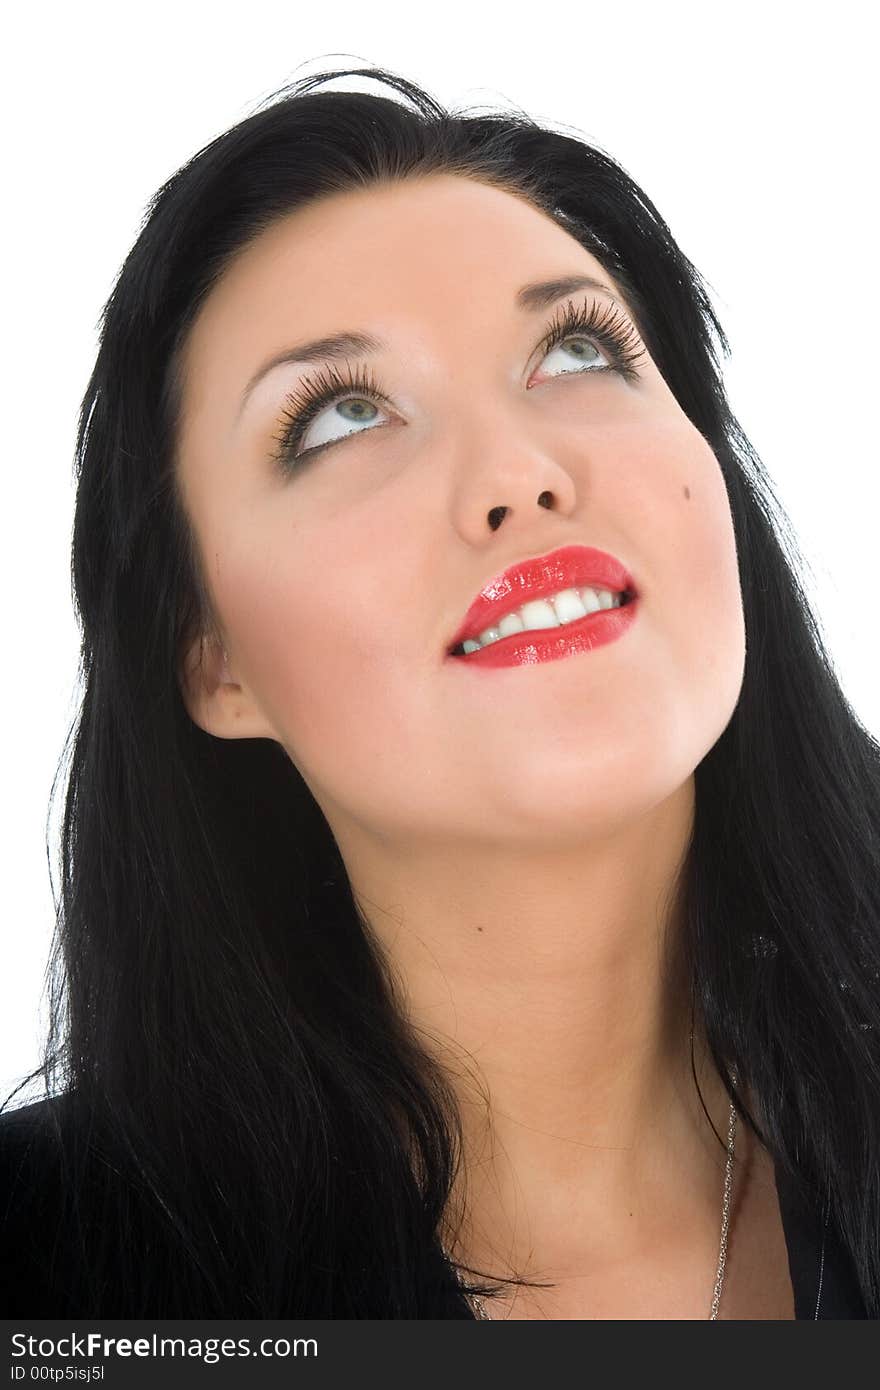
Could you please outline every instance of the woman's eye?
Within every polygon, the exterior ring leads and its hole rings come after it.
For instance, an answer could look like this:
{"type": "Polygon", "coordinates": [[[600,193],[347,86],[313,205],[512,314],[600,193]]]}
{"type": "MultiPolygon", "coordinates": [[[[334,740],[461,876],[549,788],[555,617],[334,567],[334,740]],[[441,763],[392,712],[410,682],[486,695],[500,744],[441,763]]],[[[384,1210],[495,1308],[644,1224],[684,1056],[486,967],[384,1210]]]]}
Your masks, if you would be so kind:
{"type": "MultiPolygon", "coordinates": [[[[567,366],[569,371],[576,372],[586,370],[603,369],[612,365],[603,352],[589,339],[581,335],[571,334],[550,349],[541,360],[545,363],[557,353],[567,366]],[[574,350],[575,356],[567,355],[574,350]]],[[[568,373],[562,371],[555,375],[563,375],[568,373]]]]}
{"type": "Polygon", "coordinates": [[[355,396],[333,402],[320,411],[308,427],[302,441],[305,451],[342,439],[353,433],[364,432],[357,429],[357,425],[373,423],[377,414],[382,414],[379,406],[365,396],[355,396]],[[339,433],[339,426],[346,427],[339,433]]]}

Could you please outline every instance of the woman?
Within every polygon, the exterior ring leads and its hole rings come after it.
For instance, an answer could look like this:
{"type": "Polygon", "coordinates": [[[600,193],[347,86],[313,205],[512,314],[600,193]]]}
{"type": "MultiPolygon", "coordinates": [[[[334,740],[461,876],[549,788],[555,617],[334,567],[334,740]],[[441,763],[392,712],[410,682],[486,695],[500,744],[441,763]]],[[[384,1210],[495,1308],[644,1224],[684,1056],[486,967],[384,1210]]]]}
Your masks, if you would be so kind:
{"type": "Polygon", "coordinates": [[[314,89],[345,71],[309,78],[204,148],[160,189],[111,296],[81,417],[73,566],[86,691],[70,764],[46,1100],[3,1118],[8,1308],[35,1316],[645,1318],[877,1317],[880,1310],[880,1006],[880,749],[847,704],[775,525],[773,490],[726,403],[716,351],[728,347],[700,278],[648,198],[608,155],[519,115],[451,115],[407,80],[372,69],[404,98],[314,89]]]}

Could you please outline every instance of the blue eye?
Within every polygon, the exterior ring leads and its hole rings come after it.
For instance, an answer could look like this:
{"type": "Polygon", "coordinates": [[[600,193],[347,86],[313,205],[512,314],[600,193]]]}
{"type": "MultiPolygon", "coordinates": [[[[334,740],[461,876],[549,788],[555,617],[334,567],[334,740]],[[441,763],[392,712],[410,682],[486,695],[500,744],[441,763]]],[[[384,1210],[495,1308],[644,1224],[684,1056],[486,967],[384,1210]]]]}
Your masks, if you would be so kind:
{"type": "MultiPolygon", "coordinates": [[[[581,349],[583,354],[568,358],[569,367],[575,372],[581,372],[587,370],[606,370],[610,364],[603,360],[603,355],[593,342],[583,337],[576,337],[572,335],[572,347],[581,349]]],[[[571,351],[567,338],[555,347],[545,354],[545,361],[555,352],[571,351]]]]}
{"type": "Polygon", "coordinates": [[[322,400],[320,395],[312,398],[304,411],[295,418],[299,429],[298,438],[300,442],[309,427],[315,435],[315,425],[318,420],[317,432],[320,437],[322,426],[326,432],[328,426],[334,431],[342,429],[342,433],[335,432],[325,440],[319,438],[298,456],[323,448],[361,430],[356,429],[358,425],[374,423],[379,411],[379,406],[373,398],[377,393],[369,389],[366,384],[355,380],[349,390],[359,390],[364,394],[341,397],[338,388],[331,388],[330,394],[322,400]]]}
{"type": "MultiPolygon", "coordinates": [[[[333,363],[313,377],[304,379],[288,397],[272,459],[285,473],[294,471],[299,460],[328,448],[355,433],[362,433],[355,426],[373,423],[386,398],[368,369],[340,372],[333,363]],[[352,426],[303,450],[300,446],[310,425],[332,404],[336,409],[329,426],[352,426]]],[[[593,302],[576,308],[570,301],[547,329],[538,346],[544,356],[570,339],[576,339],[586,356],[570,358],[573,373],[614,371],[629,381],[639,378],[634,364],[646,353],[634,326],[618,308],[593,302]],[[599,343],[607,361],[598,363],[593,356],[599,343]]]]}

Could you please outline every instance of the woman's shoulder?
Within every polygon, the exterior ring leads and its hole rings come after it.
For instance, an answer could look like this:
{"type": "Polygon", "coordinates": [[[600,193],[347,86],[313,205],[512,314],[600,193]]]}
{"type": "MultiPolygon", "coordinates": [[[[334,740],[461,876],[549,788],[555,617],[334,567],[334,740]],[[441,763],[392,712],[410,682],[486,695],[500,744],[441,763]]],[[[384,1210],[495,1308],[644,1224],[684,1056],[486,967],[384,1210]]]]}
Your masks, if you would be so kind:
{"type": "Polygon", "coordinates": [[[0,1141],[3,1145],[4,1155],[9,1151],[9,1147],[50,1135],[54,1129],[54,1120],[64,1103],[64,1096],[44,1098],[0,1111],[0,1141]]]}
{"type": "Polygon", "coordinates": [[[6,1225],[20,1221],[26,1209],[34,1204],[60,1194],[60,1150],[57,1126],[59,1101],[47,1099],[0,1112],[0,1220],[6,1225]]]}
{"type": "Polygon", "coordinates": [[[47,1099],[0,1112],[0,1309],[4,1316],[64,1316],[69,1306],[68,1293],[72,1291],[73,1260],[66,1214],[63,1147],[59,1141],[58,1121],[63,1103],[57,1099],[47,1099]]]}
{"type": "Polygon", "coordinates": [[[805,1196],[802,1188],[780,1164],[775,1164],[775,1179],[795,1300],[795,1316],[799,1319],[866,1319],[868,1314],[852,1259],[829,1220],[805,1196]]]}

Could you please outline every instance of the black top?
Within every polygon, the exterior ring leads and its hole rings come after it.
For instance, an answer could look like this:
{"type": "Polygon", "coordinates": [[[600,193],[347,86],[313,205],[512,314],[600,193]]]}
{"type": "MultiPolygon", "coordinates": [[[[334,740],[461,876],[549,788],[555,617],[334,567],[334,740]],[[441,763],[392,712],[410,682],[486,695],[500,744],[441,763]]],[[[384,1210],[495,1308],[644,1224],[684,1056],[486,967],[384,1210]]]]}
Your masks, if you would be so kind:
{"type": "MultiPolygon", "coordinates": [[[[0,1114],[0,1316],[77,1318],[86,1315],[78,1302],[73,1245],[64,1220],[64,1191],[47,1127],[47,1101],[41,1101],[0,1114]]],[[[786,1243],[797,1319],[863,1319],[868,1317],[850,1258],[830,1227],[798,1198],[794,1188],[777,1166],[776,1183],[786,1243]]],[[[114,1308],[112,1316],[148,1317],[151,1310],[114,1308]]],[[[187,1317],[186,1309],[179,1309],[173,1316],[187,1317]]],[[[450,1308],[450,1316],[463,1316],[450,1308]]]]}

